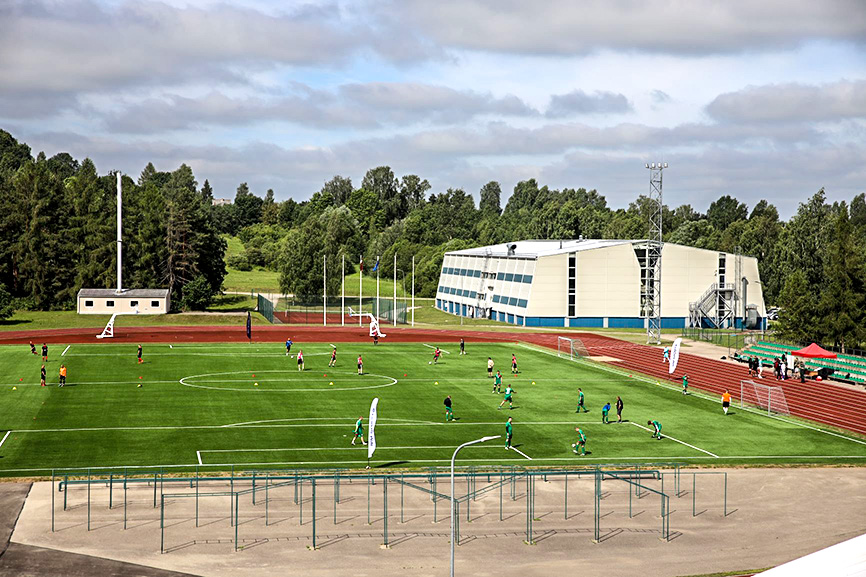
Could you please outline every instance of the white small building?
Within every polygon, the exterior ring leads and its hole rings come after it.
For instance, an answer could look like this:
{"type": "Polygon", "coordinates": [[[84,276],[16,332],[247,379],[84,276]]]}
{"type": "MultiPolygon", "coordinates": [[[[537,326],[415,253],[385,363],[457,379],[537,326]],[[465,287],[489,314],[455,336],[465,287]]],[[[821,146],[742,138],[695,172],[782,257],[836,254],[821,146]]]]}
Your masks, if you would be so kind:
{"type": "MultiPolygon", "coordinates": [[[[644,305],[647,290],[644,240],[527,240],[445,253],[436,296],[436,308],[456,315],[484,318],[526,326],[620,328],[646,328],[646,311],[644,305]]],[[[667,243],[662,247],[661,326],[666,330],[685,326],[754,327],[763,325],[765,312],[757,258],[667,243]]]]}
{"type": "Polygon", "coordinates": [[[124,314],[167,314],[170,309],[170,297],[168,289],[129,289],[119,293],[114,289],[81,289],[77,296],[77,309],[79,314],[97,314],[101,315],[124,314]]]}

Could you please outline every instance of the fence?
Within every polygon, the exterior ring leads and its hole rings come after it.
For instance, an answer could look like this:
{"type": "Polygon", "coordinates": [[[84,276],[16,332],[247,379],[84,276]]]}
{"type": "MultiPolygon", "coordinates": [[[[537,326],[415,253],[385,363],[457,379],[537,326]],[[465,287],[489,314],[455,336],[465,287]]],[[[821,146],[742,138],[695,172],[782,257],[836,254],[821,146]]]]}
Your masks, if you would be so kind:
{"type": "Polygon", "coordinates": [[[272,302],[261,294],[257,294],[257,306],[256,310],[267,320],[272,324],[281,322],[281,319],[275,316],[275,306],[272,302]]]}
{"type": "MultiPolygon", "coordinates": [[[[277,539],[307,542],[314,549],[331,540],[348,538],[346,525],[353,526],[352,536],[379,539],[385,547],[419,536],[447,538],[447,532],[432,530],[430,526],[450,519],[449,472],[441,468],[373,473],[332,470],[325,471],[267,470],[232,471],[226,476],[197,469],[191,473],[167,473],[163,470],[68,470],[51,472],[51,532],[86,526],[87,531],[118,526],[124,531],[159,525],[159,549],[162,554],[198,544],[231,543],[235,551],[277,539]],[[62,507],[54,501],[62,496],[62,507]]],[[[455,542],[458,546],[479,537],[507,536],[518,532],[528,545],[554,534],[585,533],[599,544],[623,531],[617,524],[671,540],[671,498],[691,497],[692,518],[715,506],[723,517],[728,517],[727,472],[685,472],[676,463],[620,468],[605,466],[550,470],[529,470],[517,467],[486,469],[463,467],[455,474],[455,542]],[[698,479],[702,488],[713,486],[721,492],[712,498],[703,493],[698,513],[698,479]],[[591,506],[593,511],[591,528],[586,514],[591,506]],[[659,515],[639,515],[648,508],[659,515]]],[[[106,536],[100,530],[100,544],[112,538],[123,539],[122,532],[106,536]]]]}
{"type": "Polygon", "coordinates": [[[731,353],[743,348],[747,345],[755,342],[764,338],[765,333],[761,332],[732,332],[715,329],[709,329],[698,327],[683,327],[681,335],[684,338],[708,342],[728,348],[728,357],[731,353]]]}
{"type": "Polygon", "coordinates": [[[328,297],[326,304],[321,297],[289,297],[283,296],[274,308],[273,318],[278,322],[289,324],[315,324],[344,325],[361,324],[360,319],[356,317],[350,317],[349,308],[354,311],[375,314],[384,328],[389,324],[393,324],[395,319],[397,324],[408,324],[410,303],[406,298],[398,297],[396,307],[392,297],[369,298],[349,297],[328,297]]]}

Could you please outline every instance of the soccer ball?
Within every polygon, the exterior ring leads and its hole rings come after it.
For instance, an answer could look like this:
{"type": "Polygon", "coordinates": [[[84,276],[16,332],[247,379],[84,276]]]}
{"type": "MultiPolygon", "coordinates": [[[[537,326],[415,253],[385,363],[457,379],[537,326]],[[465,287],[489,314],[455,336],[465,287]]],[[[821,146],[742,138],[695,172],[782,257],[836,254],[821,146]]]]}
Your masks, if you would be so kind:
{"type": "Polygon", "coordinates": [[[531,384],[534,385],[537,383],[534,381],[533,380],[531,384]]]}
{"type": "Polygon", "coordinates": [[[137,386],[137,388],[141,388],[142,386],[143,385],[139,383],[137,386]]]}
{"type": "Polygon", "coordinates": [[[258,383],[256,382],[255,381],[254,386],[258,386],[258,383]]]}
{"type": "Polygon", "coordinates": [[[428,361],[428,365],[431,365],[432,363],[432,361],[428,361]]]}
{"type": "Polygon", "coordinates": [[[439,384],[437,380],[436,382],[435,380],[434,385],[438,385],[439,384]]]}
{"type": "Polygon", "coordinates": [[[332,382],[330,382],[329,385],[332,386],[335,384],[332,382]]]}

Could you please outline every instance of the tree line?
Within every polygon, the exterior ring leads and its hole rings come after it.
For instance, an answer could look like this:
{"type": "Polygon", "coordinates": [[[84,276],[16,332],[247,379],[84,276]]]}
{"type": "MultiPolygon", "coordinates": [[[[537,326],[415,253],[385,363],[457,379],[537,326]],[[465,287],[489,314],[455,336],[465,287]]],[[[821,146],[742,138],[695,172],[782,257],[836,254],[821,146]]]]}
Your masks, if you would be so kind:
{"type": "MultiPolygon", "coordinates": [[[[368,263],[381,256],[380,274],[391,277],[394,254],[404,272],[413,255],[416,263],[416,293],[424,298],[435,296],[443,252],[522,239],[645,238],[651,206],[648,198],[641,194],[626,208],[612,209],[599,191],[580,188],[551,189],[531,179],[517,183],[503,208],[500,183],[491,181],[479,190],[479,202],[460,187],[435,193],[427,180],[412,174],[398,177],[387,165],[369,169],[357,188],[349,177],[334,176],[306,201],[276,201],[273,189],[258,197],[244,182],[238,186],[232,205],[212,206],[213,193],[206,179],[200,189],[186,164],[171,173],[158,172],[149,163],[135,182],[124,176],[126,249],[125,267],[131,286],[169,286],[177,306],[194,309],[219,291],[225,272],[223,235],[238,235],[244,246],[243,252],[228,259],[228,266],[244,271],[256,267],[279,271],[282,292],[320,299],[323,256],[334,272],[344,255],[348,274],[357,271],[360,254],[368,263]]],[[[866,195],[859,194],[849,202],[828,203],[823,188],[801,203],[790,220],[782,221],[775,206],[762,199],[751,208],[732,195],[722,195],[702,213],[690,204],[662,208],[664,241],[757,257],[766,302],[782,307],[777,328],[784,337],[797,341],[812,340],[851,347],[866,341],[866,195]]],[[[114,184],[110,175],[99,176],[90,160],[79,163],[67,154],[32,157],[28,147],[0,130],[0,291],[8,291],[18,308],[68,308],[79,287],[112,287],[114,250],[114,184]]],[[[328,294],[339,295],[340,275],[328,273],[328,294]]]]}

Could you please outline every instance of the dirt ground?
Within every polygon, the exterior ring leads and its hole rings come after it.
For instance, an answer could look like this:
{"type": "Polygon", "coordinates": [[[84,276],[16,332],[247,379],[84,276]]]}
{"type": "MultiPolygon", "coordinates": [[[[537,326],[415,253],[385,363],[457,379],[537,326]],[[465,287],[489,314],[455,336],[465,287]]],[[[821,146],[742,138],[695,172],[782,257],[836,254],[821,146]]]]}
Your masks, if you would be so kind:
{"type": "MultiPolygon", "coordinates": [[[[693,517],[692,475],[683,472],[680,478],[680,497],[671,497],[670,541],[661,540],[660,498],[651,493],[637,498],[623,481],[604,480],[601,504],[601,542],[593,543],[593,479],[569,479],[566,511],[563,479],[536,480],[532,545],[525,544],[527,516],[526,482],[518,480],[514,487],[503,485],[503,521],[499,521],[500,494],[497,487],[470,503],[470,509],[461,508],[456,573],[491,577],[566,574],[620,576],[648,573],[660,577],[763,568],[776,565],[866,532],[866,468],[758,468],[728,470],[728,516],[723,516],[723,475],[697,475],[693,517]],[[629,493],[633,514],[629,518],[629,493]]],[[[164,553],[160,553],[160,507],[153,508],[153,487],[142,484],[130,487],[127,494],[127,529],[123,529],[122,491],[114,485],[114,508],[108,509],[108,487],[91,487],[90,532],[87,528],[87,492],[83,485],[70,488],[67,511],[62,510],[62,493],[55,492],[55,532],[51,533],[51,483],[34,483],[12,536],[12,544],[100,557],[170,571],[209,576],[291,574],[323,576],[445,575],[449,567],[449,522],[447,500],[439,501],[435,513],[429,495],[407,485],[375,483],[342,481],[339,504],[335,504],[333,483],[319,483],[315,500],[316,550],[312,549],[313,501],[310,484],[300,487],[296,506],[293,485],[270,489],[266,503],[260,489],[254,506],[248,493],[238,501],[238,546],[236,553],[229,496],[213,496],[200,498],[198,528],[195,524],[195,503],[189,485],[161,489],[167,496],[165,511],[164,553]],[[389,548],[384,546],[386,492],[389,548]]],[[[674,477],[666,475],[666,493],[675,494],[674,477]]],[[[225,487],[202,486],[201,493],[218,492],[225,487]]],[[[449,488],[440,480],[437,491],[448,494],[449,488]]],[[[15,507],[14,503],[0,499],[2,508],[15,507]]],[[[480,490],[487,483],[481,478],[474,489],[480,490]]]]}

